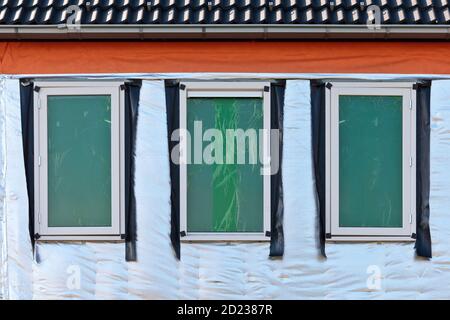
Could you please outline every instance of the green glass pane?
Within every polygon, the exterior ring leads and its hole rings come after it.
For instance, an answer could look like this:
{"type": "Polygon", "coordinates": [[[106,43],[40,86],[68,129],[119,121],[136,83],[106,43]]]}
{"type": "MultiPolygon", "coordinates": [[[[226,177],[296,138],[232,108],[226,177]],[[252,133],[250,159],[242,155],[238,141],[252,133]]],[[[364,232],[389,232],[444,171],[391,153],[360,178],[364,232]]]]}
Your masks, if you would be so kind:
{"type": "MultiPolygon", "coordinates": [[[[191,135],[192,142],[191,155],[192,162],[187,167],[187,222],[188,232],[263,232],[263,177],[260,171],[261,167],[258,155],[258,130],[263,128],[263,108],[262,99],[258,98],[189,98],[187,105],[187,127],[191,135]],[[215,145],[219,151],[207,152],[210,141],[197,141],[193,127],[201,123],[203,132],[211,128],[217,129],[223,138],[223,143],[215,145]],[[255,129],[253,138],[246,138],[245,147],[238,148],[238,139],[230,134],[228,141],[226,129],[241,129],[249,133],[248,129],[255,129]],[[203,161],[199,162],[195,150],[202,150],[207,154],[212,154],[222,159],[222,163],[207,164],[203,161]],[[245,161],[239,161],[238,155],[245,153],[245,161]],[[235,148],[228,148],[228,156],[226,144],[234,144],[235,148]],[[220,157],[220,150],[222,150],[222,157],[220,157]]],[[[213,142],[217,140],[210,138],[213,142]]]]}
{"type": "Polygon", "coordinates": [[[340,95],[339,101],[339,226],[344,227],[402,227],[402,96],[356,96],[340,95]]]}
{"type": "Polygon", "coordinates": [[[111,226],[111,97],[107,95],[103,96],[97,95],[75,96],[48,96],[48,221],[49,227],[102,227],[111,226]]]}

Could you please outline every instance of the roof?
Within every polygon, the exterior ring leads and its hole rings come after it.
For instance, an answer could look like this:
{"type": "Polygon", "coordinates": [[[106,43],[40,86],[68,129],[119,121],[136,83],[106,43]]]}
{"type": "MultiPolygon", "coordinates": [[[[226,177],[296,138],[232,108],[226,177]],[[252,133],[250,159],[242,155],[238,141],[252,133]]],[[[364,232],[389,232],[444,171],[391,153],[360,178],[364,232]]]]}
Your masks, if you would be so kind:
{"type": "Polygon", "coordinates": [[[371,21],[379,8],[381,26],[387,28],[411,28],[425,30],[441,28],[447,32],[450,25],[450,0],[146,0],[0,0],[0,28],[3,35],[7,34],[6,30],[15,30],[16,35],[24,26],[28,33],[41,34],[56,27],[60,29],[69,21],[78,23],[89,30],[93,30],[97,27],[122,27],[126,29],[132,26],[138,26],[145,29],[166,28],[172,27],[173,33],[180,33],[183,27],[195,30],[191,27],[228,28],[227,33],[242,27],[248,29],[264,26],[280,30],[280,27],[286,27],[304,34],[301,30],[313,30],[318,27],[327,28],[329,34],[349,26],[352,30],[367,29],[368,16],[371,21]]]}
{"type": "Polygon", "coordinates": [[[450,24],[449,1],[445,0],[292,0],[140,0],[0,0],[0,24],[28,24],[32,25],[41,24],[59,24],[67,21],[66,9],[72,5],[79,6],[81,15],[81,23],[86,24],[366,24],[367,18],[367,6],[376,5],[381,8],[382,24],[450,24]]]}

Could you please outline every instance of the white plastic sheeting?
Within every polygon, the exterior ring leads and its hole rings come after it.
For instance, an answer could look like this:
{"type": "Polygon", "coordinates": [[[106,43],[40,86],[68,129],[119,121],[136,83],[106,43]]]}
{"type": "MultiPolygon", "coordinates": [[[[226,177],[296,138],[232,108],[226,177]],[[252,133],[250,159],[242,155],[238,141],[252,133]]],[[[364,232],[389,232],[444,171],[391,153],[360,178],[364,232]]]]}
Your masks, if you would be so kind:
{"type": "Polygon", "coordinates": [[[32,297],[32,251],[28,231],[28,204],[21,130],[20,89],[18,80],[1,79],[0,84],[0,108],[2,123],[1,160],[3,170],[1,196],[3,201],[2,244],[2,291],[5,298],[20,299],[32,297]]]}
{"type": "MultiPolygon", "coordinates": [[[[5,288],[7,271],[6,262],[6,232],[4,231],[6,226],[5,211],[5,204],[6,200],[5,195],[5,165],[6,163],[3,156],[6,150],[3,147],[1,151],[0,164],[0,300],[7,295],[6,286],[5,288]]],[[[5,133],[5,105],[3,99],[0,99],[0,106],[1,110],[0,115],[0,133],[5,133]]],[[[5,146],[4,142],[5,138],[4,134],[0,134],[0,146],[4,147],[5,146]]],[[[4,80],[0,82],[0,89],[2,93],[4,89],[4,80]]]]}
{"type": "Polygon", "coordinates": [[[5,298],[59,299],[64,298],[97,299],[176,299],[180,298],[195,299],[332,299],[336,298],[377,299],[417,298],[424,299],[450,298],[450,166],[450,81],[434,81],[432,87],[431,182],[431,229],[433,244],[433,260],[415,258],[413,243],[370,243],[326,244],[328,259],[320,257],[317,245],[317,225],[311,147],[311,125],[309,80],[287,80],[285,104],[283,159],[285,256],[281,259],[269,259],[269,243],[224,244],[181,243],[181,261],[177,261],[170,244],[170,187],[164,88],[164,81],[144,81],[141,92],[136,149],[136,174],[135,187],[137,206],[137,262],[125,262],[124,243],[38,243],[36,247],[40,263],[34,262],[28,237],[28,209],[22,149],[20,114],[19,85],[17,80],[1,80],[0,85],[0,196],[1,238],[1,292],[5,298]]]}
{"type": "Polygon", "coordinates": [[[99,73],[91,74],[67,74],[63,75],[59,74],[32,74],[10,75],[0,75],[2,77],[11,79],[26,78],[33,78],[46,79],[50,78],[69,79],[134,79],[151,80],[172,79],[187,80],[191,79],[196,80],[219,80],[242,79],[252,79],[265,80],[270,79],[301,80],[322,79],[345,80],[369,80],[373,81],[402,80],[412,81],[420,79],[425,80],[450,79],[450,75],[428,74],[377,74],[357,73],[353,74],[321,73],[233,73],[211,72],[202,72],[200,73],[127,73],[103,74],[99,73]]]}

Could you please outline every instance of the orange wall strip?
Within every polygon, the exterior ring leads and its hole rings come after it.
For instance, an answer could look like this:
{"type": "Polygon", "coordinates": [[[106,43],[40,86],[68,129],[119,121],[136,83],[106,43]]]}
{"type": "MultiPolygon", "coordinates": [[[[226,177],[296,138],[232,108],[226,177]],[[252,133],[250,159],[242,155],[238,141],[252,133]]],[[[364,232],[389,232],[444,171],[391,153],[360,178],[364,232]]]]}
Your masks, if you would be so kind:
{"type": "Polygon", "coordinates": [[[215,42],[143,42],[119,41],[115,42],[57,41],[34,42],[30,41],[0,42],[1,74],[60,74],[83,73],[145,73],[220,72],[285,73],[385,73],[408,74],[450,74],[450,42],[339,42],[333,41],[311,42],[259,42],[255,41],[233,42],[229,41],[215,42]]]}

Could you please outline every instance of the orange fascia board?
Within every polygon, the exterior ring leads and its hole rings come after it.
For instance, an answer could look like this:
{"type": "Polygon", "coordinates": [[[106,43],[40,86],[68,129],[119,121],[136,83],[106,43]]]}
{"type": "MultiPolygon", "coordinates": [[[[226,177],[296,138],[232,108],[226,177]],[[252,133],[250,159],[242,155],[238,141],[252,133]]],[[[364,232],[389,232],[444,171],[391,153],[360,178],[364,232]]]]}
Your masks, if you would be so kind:
{"type": "Polygon", "coordinates": [[[0,41],[1,74],[58,74],[103,73],[171,73],[194,72],[240,72],[263,73],[373,73],[418,74],[450,74],[450,42],[398,42],[376,41],[371,42],[325,41],[299,41],[295,42],[269,41],[200,41],[170,42],[156,41],[152,42],[136,41],[97,42],[81,41],[0,41]]]}

